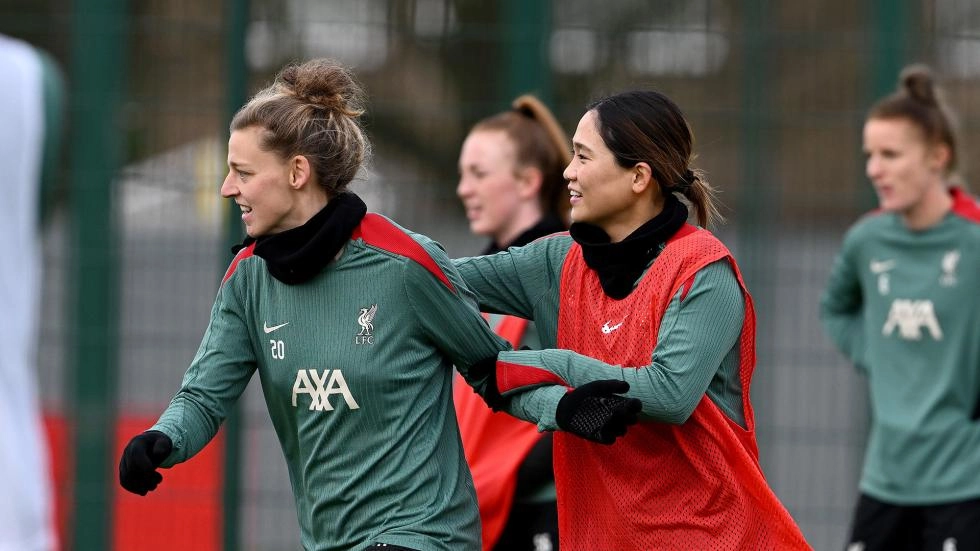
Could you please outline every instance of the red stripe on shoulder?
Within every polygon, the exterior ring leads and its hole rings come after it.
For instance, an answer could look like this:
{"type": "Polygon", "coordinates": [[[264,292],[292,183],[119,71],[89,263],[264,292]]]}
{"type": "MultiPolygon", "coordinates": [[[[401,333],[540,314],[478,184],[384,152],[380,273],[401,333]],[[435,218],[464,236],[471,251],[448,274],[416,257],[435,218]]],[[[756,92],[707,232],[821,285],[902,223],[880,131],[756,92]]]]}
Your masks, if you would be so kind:
{"type": "Polygon", "coordinates": [[[235,256],[222,279],[221,283],[224,284],[229,279],[236,269],[240,261],[251,256],[253,256],[256,243],[253,243],[239,251],[235,256]]]}
{"type": "Polygon", "coordinates": [[[408,235],[382,216],[368,212],[364,217],[359,225],[352,234],[352,239],[362,239],[367,243],[385,250],[413,260],[425,268],[455,293],[455,289],[446,275],[435,261],[421,245],[408,235]]]}
{"type": "Polygon", "coordinates": [[[954,186],[951,190],[951,194],[953,198],[953,212],[956,214],[976,223],[980,223],[980,203],[978,203],[976,198],[972,196],[961,188],[954,186]]]}
{"type": "Polygon", "coordinates": [[[682,284],[681,288],[681,292],[680,301],[683,302],[686,298],[693,286],[695,281],[696,273],[690,277],[686,282],[682,284]]]}
{"type": "Polygon", "coordinates": [[[684,223],[679,230],[675,232],[675,234],[668,239],[668,243],[670,243],[685,237],[699,230],[697,227],[689,223],[684,223]]]}
{"type": "Polygon", "coordinates": [[[499,392],[504,393],[517,389],[532,386],[537,386],[547,384],[555,384],[567,386],[566,382],[556,375],[544,369],[535,367],[516,364],[498,360],[496,366],[496,381],[499,392]]]}

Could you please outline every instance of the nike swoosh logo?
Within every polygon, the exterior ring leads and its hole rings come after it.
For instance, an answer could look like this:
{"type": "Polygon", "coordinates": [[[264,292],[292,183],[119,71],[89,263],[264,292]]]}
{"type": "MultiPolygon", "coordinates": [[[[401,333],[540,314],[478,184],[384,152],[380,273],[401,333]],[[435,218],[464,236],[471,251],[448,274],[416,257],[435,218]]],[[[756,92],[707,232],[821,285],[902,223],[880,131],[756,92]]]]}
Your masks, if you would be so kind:
{"type": "Polygon", "coordinates": [[[881,261],[871,260],[869,267],[871,272],[875,274],[879,274],[890,270],[895,267],[895,260],[890,260],[881,261]]]}
{"type": "Polygon", "coordinates": [[[289,324],[289,322],[286,322],[281,324],[270,327],[264,323],[263,326],[263,330],[265,334],[268,334],[281,328],[289,324]]]}
{"type": "Polygon", "coordinates": [[[619,324],[613,326],[609,326],[609,321],[607,321],[600,330],[605,334],[608,334],[616,330],[622,326],[624,322],[620,322],[619,324]]]}

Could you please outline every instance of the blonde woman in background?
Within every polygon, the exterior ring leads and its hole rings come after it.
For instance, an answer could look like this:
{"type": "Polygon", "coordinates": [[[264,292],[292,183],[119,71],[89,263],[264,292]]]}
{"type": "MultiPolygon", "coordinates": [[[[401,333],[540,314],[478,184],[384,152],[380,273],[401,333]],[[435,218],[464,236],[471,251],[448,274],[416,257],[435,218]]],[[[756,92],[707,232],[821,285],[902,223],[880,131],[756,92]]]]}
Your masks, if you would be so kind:
{"type": "MultiPolygon", "coordinates": [[[[491,239],[483,254],[492,254],[514,246],[523,246],[538,238],[567,229],[568,200],[562,171],[570,160],[568,138],[548,108],[534,96],[524,95],[514,100],[511,109],[479,121],[470,131],[461,148],[457,193],[464,207],[471,232],[491,239]]],[[[454,397],[466,458],[472,472],[480,509],[484,551],[552,551],[558,548],[558,526],[552,458],[552,438],[550,433],[540,433],[535,425],[499,412],[495,413],[464,384],[456,384],[454,397]]],[[[532,322],[512,316],[492,315],[489,319],[494,330],[515,347],[539,348],[541,341],[532,322]]]]}
{"type": "Polygon", "coordinates": [[[902,72],[898,90],[872,106],[863,127],[863,149],[866,156],[866,173],[878,197],[879,209],[863,217],[847,232],[822,298],[821,314],[828,335],[869,380],[871,425],[848,550],[856,551],[913,550],[958,551],[980,549],[980,272],[980,206],[975,198],[953,183],[958,160],[957,141],[949,111],[928,68],[913,65],[902,72]]]}

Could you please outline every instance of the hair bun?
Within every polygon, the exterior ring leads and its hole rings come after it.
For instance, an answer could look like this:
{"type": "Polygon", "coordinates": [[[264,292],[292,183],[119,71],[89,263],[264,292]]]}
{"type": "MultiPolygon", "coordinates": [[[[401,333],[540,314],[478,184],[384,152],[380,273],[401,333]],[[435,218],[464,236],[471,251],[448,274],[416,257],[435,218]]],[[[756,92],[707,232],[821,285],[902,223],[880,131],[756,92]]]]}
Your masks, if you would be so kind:
{"type": "Polygon", "coordinates": [[[289,65],[282,70],[278,78],[281,86],[301,100],[334,112],[338,112],[351,117],[358,117],[364,113],[364,103],[363,92],[352,74],[344,67],[331,59],[315,59],[300,65],[289,65]]]}
{"type": "Polygon", "coordinates": [[[919,64],[910,66],[904,69],[900,76],[900,90],[907,94],[911,98],[921,103],[928,105],[938,105],[934,80],[931,70],[927,66],[919,64]]]}
{"type": "Polygon", "coordinates": [[[297,80],[297,76],[299,72],[299,66],[291,63],[282,69],[279,75],[279,80],[290,88],[295,86],[297,80]]]}

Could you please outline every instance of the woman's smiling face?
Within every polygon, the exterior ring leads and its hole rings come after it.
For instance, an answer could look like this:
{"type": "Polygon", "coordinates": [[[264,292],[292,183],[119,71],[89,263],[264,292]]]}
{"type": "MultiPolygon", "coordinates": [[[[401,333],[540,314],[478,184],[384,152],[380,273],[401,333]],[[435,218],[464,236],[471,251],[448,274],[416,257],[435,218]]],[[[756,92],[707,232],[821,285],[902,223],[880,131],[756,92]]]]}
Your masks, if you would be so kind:
{"type": "Polygon", "coordinates": [[[254,126],[232,132],[229,140],[227,160],[229,171],[221,186],[221,195],[234,200],[242,210],[242,219],[249,237],[278,233],[300,225],[306,221],[295,219],[297,197],[289,183],[290,179],[290,165],[277,154],[260,148],[262,128],[254,126]]]}
{"type": "Polygon", "coordinates": [[[601,227],[612,237],[622,232],[620,228],[628,228],[627,234],[646,220],[634,221],[637,196],[633,189],[636,173],[633,169],[621,167],[600,136],[596,111],[589,111],[580,120],[573,138],[573,158],[564,172],[570,194],[571,208],[570,216],[573,222],[585,222],[601,227]]]}

